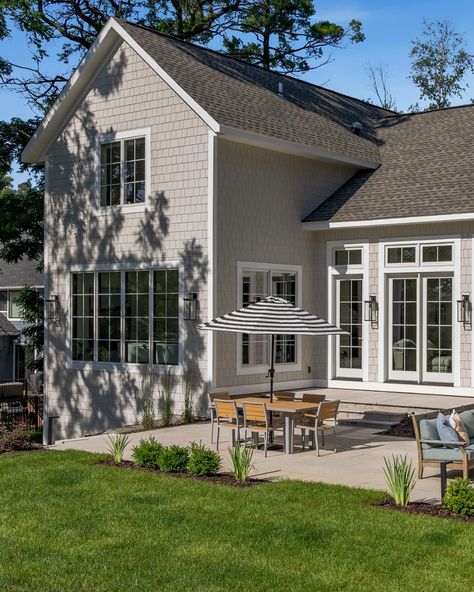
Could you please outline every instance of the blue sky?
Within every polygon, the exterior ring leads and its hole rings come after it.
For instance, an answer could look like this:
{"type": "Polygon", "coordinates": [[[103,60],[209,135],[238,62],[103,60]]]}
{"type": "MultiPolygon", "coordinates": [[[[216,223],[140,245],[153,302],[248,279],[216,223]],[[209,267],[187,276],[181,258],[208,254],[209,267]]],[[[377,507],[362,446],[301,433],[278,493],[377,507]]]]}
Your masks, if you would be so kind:
{"type": "MultiPolygon", "coordinates": [[[[317,18],[344,24],[354,17],[362,21],[366,38],[365,42],[349,46],[340,50],[333,50],[332,55],[334,59],[331,63],[304,76],[307,80],[365,100],[372,95],[366,71],[368,63],[383,64],[389,75],[390,86],[399,109],[403,110],[418,100],[417,90],[408,79],[410,63],[408,57],[410,41],[421,34],[423,20],[448,19],[455,30],[464,35],[469,49],[474,53],[474,3],[470,0],[454,0],[450,2],[435,0],[400,0],[396,3],[371,0],[316,1],[317,18]]],[[[14,116],[26,117],[32,114],[31,108],[17,95],[0,88],[0,119],[7,119],[14,116]]],[[[0,43],[0,55],[11,57],[18,63],[25,64],[31,60],[31,54],[25,39],[21,33],[17,33],[0,43]]],[[[455,103],[469,102],[474,95],[474,76],[469,77],[470,86],[464,98],[455,103]]],[[[50,60],[51,68],[55,68],[54,60],[50,60]]]]}

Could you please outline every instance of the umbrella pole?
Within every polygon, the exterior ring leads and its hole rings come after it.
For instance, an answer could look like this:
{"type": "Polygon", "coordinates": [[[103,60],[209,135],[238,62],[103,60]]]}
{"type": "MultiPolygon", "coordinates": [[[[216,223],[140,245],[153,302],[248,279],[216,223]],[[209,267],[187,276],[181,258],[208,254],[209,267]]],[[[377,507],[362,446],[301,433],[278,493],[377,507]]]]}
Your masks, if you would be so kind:
{"type": "Polygon", "coordinates": [[[269,370],[270,384],[270,402],[273,402],[274,382],[274,375],[275,371],[274,366],[274,356],[275,340],[275,336],[273,333],[271,336],[271,366],[269,370]]]}

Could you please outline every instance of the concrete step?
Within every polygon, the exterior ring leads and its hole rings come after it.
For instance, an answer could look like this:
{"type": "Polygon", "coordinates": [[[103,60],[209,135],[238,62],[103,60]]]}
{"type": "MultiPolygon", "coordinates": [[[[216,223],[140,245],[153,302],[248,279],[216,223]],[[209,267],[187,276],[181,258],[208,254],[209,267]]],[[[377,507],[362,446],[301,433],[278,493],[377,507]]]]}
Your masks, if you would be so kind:
{"type": "Polygon", "coordinates": [[[388,427],[398,424],[406,414],[392,411],[383,411],[379,409],[375,410],[362,410],[359,408],[358,410],[346,409],[344,405],[338,414],[338,418],[339,422],[350,423],[355,423],[353,424],[381,427],[388,427]]]}

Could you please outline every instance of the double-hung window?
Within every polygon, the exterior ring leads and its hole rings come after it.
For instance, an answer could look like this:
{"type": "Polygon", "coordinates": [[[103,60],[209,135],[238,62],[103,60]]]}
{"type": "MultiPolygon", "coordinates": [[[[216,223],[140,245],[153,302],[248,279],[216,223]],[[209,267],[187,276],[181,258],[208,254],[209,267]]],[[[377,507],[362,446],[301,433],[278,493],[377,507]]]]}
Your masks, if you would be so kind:
{"type": "Polygon", "coordinates": [[[148,133],[144,131],[132,137],[120,137],[124,134],[117,134],[114,138],[100,143],[100,207],[107,207],[125,205],[144,204],[149,190],[147,180],[150,161],[148,133]]]}
{"type": "Polygon", "coordinates": [[[77,361],[94,361],[104,363],[158,364],[177,365],[179,361],[179,269],[167,268],[158,270],[137,270],[72,273],[72,360],[77,361]]]}
{"type": "MultiPolygon", "coordinates": [[[[240,280],[239,295],[242,305],[245,306],[271,295],[280,297],[296,305],[298,296],[298,271],[291,269],[286,269],[282,266],[281,270],[273,267],[269,268],[259,266],[255,268],[247,267],[242,268],[239,275],[240,280]]],[[[270,358],[271,341],[269,336],[242,334],[241,339],[240,366],[243,371],[255,369],[259,367],[268,365],[270,358]]],[[[275,361],[276,367],[287,364],[296,364],[298,360],[297,339],[295,335],[277,335],[275,339],[275,361]]]]}

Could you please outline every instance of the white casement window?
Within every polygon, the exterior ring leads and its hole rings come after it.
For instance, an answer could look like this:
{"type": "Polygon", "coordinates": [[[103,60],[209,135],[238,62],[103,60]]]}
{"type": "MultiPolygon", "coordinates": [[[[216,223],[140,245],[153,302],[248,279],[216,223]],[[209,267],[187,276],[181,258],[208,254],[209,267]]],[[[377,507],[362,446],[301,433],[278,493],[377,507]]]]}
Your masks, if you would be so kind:
{"type": "Polygon", "coordinates": [[[358,247],[342,247],[340,248],[335,248],[333,254],[333,265],[339,268],[341,267],[346,268],[362,267],[362,249],[358,247]]]}
{"type": "Polygon", "coordinates": [[[8,313],[8,291],[0,291],[0,312],[6,314],[8,313]]]}
{"type": "Polygon", "coordinates": [[[13,291],[9,291],[8,317],[11,319],[18,319],[21,317],[21,313],[20,309],[18,305],[17,298],[20,292],[18,289],[13,291]]]}
{"type": "Polygon", "coordinates": [[[150,133],[148,129],[122,133],[118,133],[101,138],[99,144],[99,201],[101,209],[119,206],[139,206],[145,204],[150,191],[150,133]]]}
{"type": "Polygon", "coordinates": [[[178,365],[180,341],[179,336],[179,270],[172,268],[151,270],[135,269],[72,273],[71,291],[72,299],[72,361],[85,362],[172,365],[178,365]]]}
{"type": "MultiPolygon", "coordinates": [[[[301,288],[301,267],[268,264],[246,263],[239,263],[238,270],[238,296],[239,306],[245,306],[271,295],[283,298],[296,305],[300,306],[301,288]]],[[[239,374],[256,373],[267,371],[271,353],[271,340],[269,336],[244,334],[239,337],[237,370],[239,374]]],[[[293,335],[277,335],[275,341],[275,371],[291,369],[296,370],[302,365],[299,359],[300,337],[293,335]]]]}

